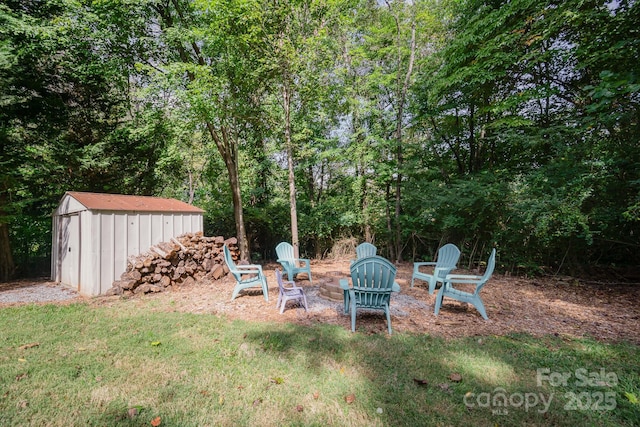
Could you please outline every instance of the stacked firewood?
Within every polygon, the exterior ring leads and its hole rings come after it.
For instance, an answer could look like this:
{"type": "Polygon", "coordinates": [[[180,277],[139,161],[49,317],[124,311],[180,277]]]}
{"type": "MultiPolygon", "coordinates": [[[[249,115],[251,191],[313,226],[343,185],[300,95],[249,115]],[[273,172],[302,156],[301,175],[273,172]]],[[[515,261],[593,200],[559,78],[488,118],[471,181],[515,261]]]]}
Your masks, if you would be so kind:
{"type": "Polygon", "coordinates": [[[162,242],[151,247],[149,251],[143,254],[129,258],[126,270],[107,293],[111,295],[136,294],[170,290],[175,286],[189,285],[206,277],[216,281],[228,273],[228,268],[224,260],[223,248],[224,244],[228,245],[234,259],[238,259],[239,252],[236,237],[225,239],[221,236],[215,237],[205,237],[202,232],[184,234],[167,242],[162,242]]]}

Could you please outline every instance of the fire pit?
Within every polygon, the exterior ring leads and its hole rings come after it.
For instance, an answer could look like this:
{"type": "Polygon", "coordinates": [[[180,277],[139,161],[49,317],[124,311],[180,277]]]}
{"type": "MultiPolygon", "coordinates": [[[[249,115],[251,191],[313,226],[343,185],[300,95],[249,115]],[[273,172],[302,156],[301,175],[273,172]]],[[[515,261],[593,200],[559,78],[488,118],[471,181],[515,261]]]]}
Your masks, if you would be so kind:
{"type": "Polygon", "coordinates": [[[338,302],[342,302],[344,298],[343,294],[343,290],[339,287],[339,280],[345,277],[343,273],[339,271],[326,272],[328,277],[320,282],[319,289],[319,296],[329,300],[338,302]]]}

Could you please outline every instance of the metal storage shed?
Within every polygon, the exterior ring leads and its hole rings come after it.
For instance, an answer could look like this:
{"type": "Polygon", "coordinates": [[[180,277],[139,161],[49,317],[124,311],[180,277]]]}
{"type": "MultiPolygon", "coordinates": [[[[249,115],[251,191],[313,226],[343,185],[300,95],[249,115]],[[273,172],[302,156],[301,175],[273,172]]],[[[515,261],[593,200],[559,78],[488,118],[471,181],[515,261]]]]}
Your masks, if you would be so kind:
{"type": "Polygon", "coordinates": [[[189,232],[203,231],[203,210],[178,200],[153,197],[77,192],[66,192],[57,208],[53,214],[51,279],[78,291],[81,295],[93,296],[105,293],[126,269],[128,257],[137,255],[148,250],[151,246],[189,232]]]}

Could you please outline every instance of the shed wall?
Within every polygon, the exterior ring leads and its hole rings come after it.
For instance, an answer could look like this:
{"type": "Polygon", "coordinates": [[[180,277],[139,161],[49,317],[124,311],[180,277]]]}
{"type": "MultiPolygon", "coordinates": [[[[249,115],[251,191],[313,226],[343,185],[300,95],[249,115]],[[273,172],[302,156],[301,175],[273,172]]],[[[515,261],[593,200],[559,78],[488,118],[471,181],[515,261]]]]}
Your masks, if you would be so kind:
{"type": "Polygon", "coordinates": [[[93,272],[90,282],[91,296],[105,293],[126,269],[128,258],[149,250],[151,246],[189,232],[203,231],[203,222],[202,215],[186,213],[142,213],[120,212],[97,212],[92,215],[91,236],[92,241],[91,250],[91,258],[99,262],[86,267],[93,272]]]}
{"type": "Polygon", "coordinates": [[[66,196],[54,213],[53,219],[52,254],[52,279],[78,291],[82,295],[93,296],[105,293],[120,276],[125,271],[129,257],[148,251],[154,245],[185,233],[203,231],[203,218],[202,213],[105,211],[94,211],[86,209],[72,197],[66,196]]]}

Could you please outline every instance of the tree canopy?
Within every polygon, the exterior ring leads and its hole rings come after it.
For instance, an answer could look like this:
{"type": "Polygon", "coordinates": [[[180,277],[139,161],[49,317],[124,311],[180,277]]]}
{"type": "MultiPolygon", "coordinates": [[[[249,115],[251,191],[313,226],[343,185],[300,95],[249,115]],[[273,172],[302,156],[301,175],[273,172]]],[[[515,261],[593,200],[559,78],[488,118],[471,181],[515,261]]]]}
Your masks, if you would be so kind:
{"type": "Polygon", "coordinates": [[[429,260],[444,242],[458,243],[468,266],[486,259],[490,247],[498,247],[498,268],[516,272],[575,272],[591,267],[638,266],[640,219],[640,7],[636,1],[332,0],[264,1],[260,0],[7,0],[0,5],[0,277],[40,272],[49,265],[51,213],[66,190],[171,196],[206,209],[206,233],[238,236],[245,258],[273,258],[275,245],[282,240],[298,242],[301,254],[325,257],[342,238],[376,243],[380,253],[394,260],[429,260]]]}

